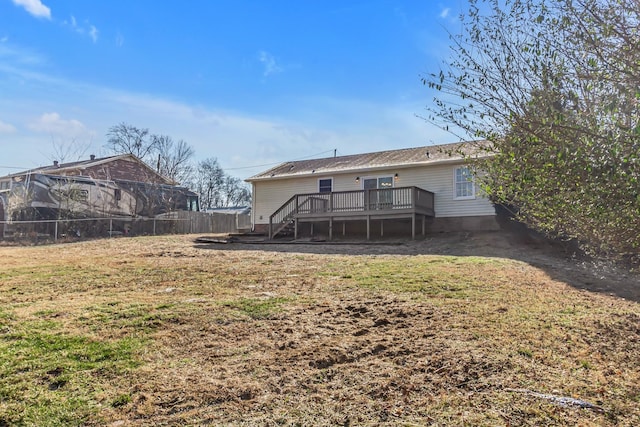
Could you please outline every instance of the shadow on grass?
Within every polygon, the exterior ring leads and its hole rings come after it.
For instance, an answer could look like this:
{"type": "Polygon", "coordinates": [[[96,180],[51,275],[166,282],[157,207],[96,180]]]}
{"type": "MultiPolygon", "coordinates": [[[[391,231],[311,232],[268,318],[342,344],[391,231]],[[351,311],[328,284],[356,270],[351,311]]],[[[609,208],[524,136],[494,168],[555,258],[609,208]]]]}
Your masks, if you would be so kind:
{"type": "Polygon", "coordinates": [[[505,258],[520,261],[545,271],[551,278],[566,283],[575,288],[619,297],[636,302],[640,302],[640,276],[610,264],[587,259],[569,252],[568,248],[561,245],[530,234],[511,231],[497,231],[495,232],[466,232],[433,234],[419,240],[380,240],[376,241],[356,240],[340,240],[329,242],[298,241],[294,242],[280,241],[216,243],[195,243],[196,248],[225,251],[260,251],[282,253],[322,254],[333,255],[401,255],[405,256],[426,255],[490,257],[505,258]]]}

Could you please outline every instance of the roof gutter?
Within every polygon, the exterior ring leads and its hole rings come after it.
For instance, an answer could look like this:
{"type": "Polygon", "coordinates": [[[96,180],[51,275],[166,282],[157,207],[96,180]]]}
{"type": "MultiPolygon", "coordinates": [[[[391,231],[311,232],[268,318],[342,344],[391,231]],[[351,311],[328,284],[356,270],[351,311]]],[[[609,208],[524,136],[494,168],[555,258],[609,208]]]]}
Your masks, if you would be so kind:
{"type": "MultiPolygon", "coordinates": [[[[441,165],[464,163],[467,159],[457,157],[459,158],[453,158],[420,163],[389,165],[370,167],[347,169],[331,169],[313,172],[307,172],[295,174],[286,174],[255,178],[249,178],[245,179],[245,182],[255,182],[281,180],[289,179],[315,177],[334,175],[344,175],[348,174],[373,172],[392,169],[404,169],[420,167],[427,167],[441,165]]],[[[476,159],[482,158],[486,156],[476,157],[476,159]]]]}

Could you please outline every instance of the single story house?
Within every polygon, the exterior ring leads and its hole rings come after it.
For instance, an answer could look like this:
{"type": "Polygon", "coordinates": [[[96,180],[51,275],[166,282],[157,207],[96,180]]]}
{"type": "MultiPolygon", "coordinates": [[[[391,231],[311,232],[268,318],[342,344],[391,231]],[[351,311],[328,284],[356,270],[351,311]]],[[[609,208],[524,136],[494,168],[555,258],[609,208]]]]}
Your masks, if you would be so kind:
{"type": "Polygon", "coordinates": [[[43,221],[45,225],[47,220],[90,218],[121,218],[150,217],[176,210],[198,210],[198,195],[194,193],[158,173],[132,153],[100,158],[91,155],[88,159],[62,164],[56,161],[49,165],[5,176],[0,177],[0,238],[6,235],[13,221],[43,221]]]}
{"type": "Polygon", "coordinates": [[[414,238],[419,231],[423,236],[426,232],[472,230],[493,230],[498,228],[495,207],[477,186],[469,159],[487,156],[488,141],[471,141],[461,143],[447,144],[326,158],[286,162],[247,179],[252,186],[252,222],[254,231],[267,233],[271,239],[288,233],[297,238],[304,235],[322,235],[330,239],[336,236],[361,235],[366,237],[405,234],[414,238]]]}

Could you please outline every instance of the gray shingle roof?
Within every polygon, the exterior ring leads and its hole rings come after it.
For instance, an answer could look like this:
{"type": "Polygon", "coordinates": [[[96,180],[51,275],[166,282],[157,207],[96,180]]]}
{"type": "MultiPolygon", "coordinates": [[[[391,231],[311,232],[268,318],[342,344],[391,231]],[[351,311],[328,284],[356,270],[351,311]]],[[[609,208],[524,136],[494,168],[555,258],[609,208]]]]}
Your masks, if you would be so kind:
{"type": "Polygon", "coordinates": [[[120,158],[131,156],[127,154],[121,154],[117,155],[99,158],[95,158],[71,162],[46,165],[8,175],[6,176],[13,176],[24,175],[30,173],[53,174],[72,169],[80,169],[101,164],[120,158]]]}
{"type": "Polygon", "coordinates": [[[88,159],[64,163],[56,163],[38,167],[24,171],[7,175],[0,178],[8,178],[36,173],[50,175],[64,175],[70,171],[84,171],[89,168],[122,159],[132,159],[141,165],[141,167],[148,169],[151,173],[157,175],[165,184],[172,185],[178,184],[168,178],[163,176],[155,171],[155,170],[133,154],[127,153],[98,158],[93,155],[88,159]]]}
{"type": "Polygon", "coordinates": [[[471,141],[455,143],[409,148],[335,157],[285,162],[268,170],[248,178],[246,182],[316,174],[351,172],[362,170],[382,169],[388,167],[392,167],[440,163],[450,161],[458,161],[467,156],[475,156],[480,157],[486,155],[489,145],[488,141],[471,141]]]}

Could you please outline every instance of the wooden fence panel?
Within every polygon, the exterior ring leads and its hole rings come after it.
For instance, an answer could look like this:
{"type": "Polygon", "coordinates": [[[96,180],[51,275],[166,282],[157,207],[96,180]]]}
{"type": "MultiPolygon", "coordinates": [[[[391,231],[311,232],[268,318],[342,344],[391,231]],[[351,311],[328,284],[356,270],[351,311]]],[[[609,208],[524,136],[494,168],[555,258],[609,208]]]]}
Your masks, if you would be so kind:
{"type": "Polygon", "coordinates": [[[251,227],[251,219],[249,214],[233,214],[213,213],[186,211],[177,211],[163,216],[165,217],[177,219],[177,232],[182,233],[236,233],[247,229],[251,227]]]}

